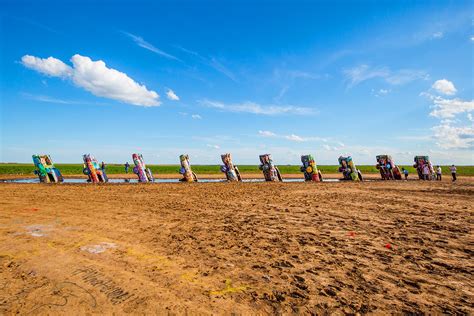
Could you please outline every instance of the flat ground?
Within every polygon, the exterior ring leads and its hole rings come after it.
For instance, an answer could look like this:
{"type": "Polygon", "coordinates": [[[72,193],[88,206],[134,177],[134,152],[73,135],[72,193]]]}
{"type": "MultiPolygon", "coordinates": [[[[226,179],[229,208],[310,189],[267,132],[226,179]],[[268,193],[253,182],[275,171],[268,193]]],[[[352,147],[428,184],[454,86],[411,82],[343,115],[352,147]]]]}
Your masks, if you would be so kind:
{"type": "Polygon", "coordinates": [[[120,184],[94,185],[90,184],[52,185],[0,183],[0,314],[32,313],[37,314],[136,313],[215,314],[334,313],[338,314],[373,313],[474,313],[474,241],[473,232],[474,178],[464,178],[457,183],[412,181],[349,183],[274,183],[120,184]]]}

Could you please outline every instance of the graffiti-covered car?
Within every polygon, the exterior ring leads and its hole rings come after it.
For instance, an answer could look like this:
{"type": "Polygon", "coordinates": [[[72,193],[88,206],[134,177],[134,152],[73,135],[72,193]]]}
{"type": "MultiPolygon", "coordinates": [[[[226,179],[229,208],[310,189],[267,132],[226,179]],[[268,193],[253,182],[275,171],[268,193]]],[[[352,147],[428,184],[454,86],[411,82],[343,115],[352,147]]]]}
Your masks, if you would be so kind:
{"type": "Polygon", "coordinates": [[[402,178],[401,172],[399,168],[395,163],[390,155],[380,155],[376,156],[376,158],[377,162],[376,167],[380,172],[381,176],[383,180],[401,180],[402,178]]]}
{"type": "Polygon", "coordinates": [[[343,175],[343,179],[346,180],[361,181],[363,180],[361,172],[357,169],[355,165],[351,156],[347,156],[347,157],[340,156],[338,159],[340,167],[339,166],[339,170],[343,175]]]}
{"type": "Polygon", "coordinates": [[[83,157],[83,163],[84,167],[83,169],[83,173],[88,176],[88,182],[97,183],[104,182],[108,182],[108,179],[105,170],[101,169],[100,165],[96,159],[95,158],[95,157],[89,154],[84,154],[83,157]]]}
{"type": "Polygon", "coordinates": [[[413,166],[417,171],[420,180],[432,180],[436,178],[436,175],[432,164],[430,160],[429,156],[415,156],[414,158],[414,162],[415,162],[413,166]]]}
{"type": "Polygon", "coordinates": [[[134,169],[133,167],[133,171],[138,177],[138,181],[141,182],[153,182],[154,180],[153,175],[150,169],[146,167],[145,163],[144,162],[142,154],[140,154],[134,153],[133,155],[132,153],[132,158],[135,165],[134,169]]]}
{"type": "Polygon", "coordinates": [[[282,181],[281,173],[280,172],[277,166],[274,165],[270,154],[264,154],[259,156],[260,162],[259,169],[263,171],[264,177],[266,181],[282,181]]]}
{"type": "Polygon", "coordinates": [[[309,154],[310,155],[302,155],[301,158],[302,166],[300,167],[300,171],[304,173],[305,181],[313,181],[317,182],[322,181],[322,175],[320,171],[317,167],[315,160],[313,156],[309,154]]]}
{"type": "Polygon", "coordinates": [[[186,154],[184,154],[179,156],[180,160],[181,167],[179,171],[179,173],[184,176],[183,177],[180,181],[187,182],[197,182],[198,180],[196,174],[192,171],[191,166],[189,160],[189,156],[186,154]]]}
{"type": "Polygon", "coordinates": [[[49,183],[56,183],[64,181],[63,177],[59,170],[54,165],[49,155],[32,155],[32,157],[35,167],[34,173],[39,177],[40,182],[49,183]]]}
{"type": "Polygon", "coordinates": [[[221,172],[225,174],[228,181],[242,181],[241,175],[239,170],[237,166],[233,164],[231,154],[229,153],[225,153],[227,154],[222,154],[221,157],[223,164],[220,168],[221,172]]]}

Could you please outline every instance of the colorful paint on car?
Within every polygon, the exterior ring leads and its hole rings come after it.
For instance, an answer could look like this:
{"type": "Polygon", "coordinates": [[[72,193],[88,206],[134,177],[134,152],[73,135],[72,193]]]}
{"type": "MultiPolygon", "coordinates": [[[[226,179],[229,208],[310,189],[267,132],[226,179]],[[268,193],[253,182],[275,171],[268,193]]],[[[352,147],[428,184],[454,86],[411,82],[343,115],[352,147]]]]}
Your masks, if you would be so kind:
{"type": "Polygon", "coordinates": [[[312,155],[308,154],[309,155],[302,155],[301,158],[302,166],[300,167],[300,171],[304,173],[305,181],[313,181],[317,182],[322,181],[322,176],[320,170],[318,170],[314,157],[312,155]]]}
{"type": "Polygon", "coordinates": [[[428,180],[434,179],[436,178],[436,174],[435,173],[434,168],[430,160],[429,156],[415,156],[414,159],[415,164],[413,166],[417,171],[419,178],[419,179],[423,180],[424,179],[423,174],[423,170],[426,164],[428,168],[428,180]]]}
{"type": "Polygon", "coordinates": [[[197,182],[198,180],[196,174],[192,171],[191,166],[189,160],[189,156],[186,154],[180,155],[180,161],[181,167],[179,171],[179,173],[183,175],[183,178],[179,180],[181,181],[186,182],[197,182]]]}
{"type": "Polygon", "coordinates": [[[134,153],[133,155],[132,153],[132,158],[135,165],[134,169],[133,167],[133,172],[138,176],[139,182],[145,182],[143,183],[149,182],[153,182],[154,180],[153,175],[150,169],[146,167],[145,163],[144,162],[142,154],[140,154],[134,153]]]}
{"type": "Polygon", "coordinates": [[[220,170],[225,174],[228,181],[242,181],[241,177],[240,172],[237,166],[233,164],[231,155],[230,153],[226,153],[221,155],[221,158],[224,164],[222,165],[221,166],[220,170]]]}
{"type": "Polygon", "coordinates": [[[399,168],[394,162],[391,156],[389,155],[379,155],[375,157],[377,161],[376,167],[380,172],[381,176],[383,180],[401,180],[402,178],[401,172],[399,168]]]}
{"type": "Polygon", "coordinates": [[[63,177],[59,170],[54,165],[50,156],[48,155],[32,155],[32,157],[35,167],[34,173],[39,177],[40,182],[45,183],[58,183],[64,181],[63,177]]]}
{"type": "Polygon", "coordinates": [[[83,160],[84,164],[83,173],[88,176],[88,182],[96,183],[107,182],[108,182],[108,179],[105,170],[101,169],[100,165],[96,159],[95,158],[95,157],[89,154],[84,154],[83,156],[83,160]]]}
{"type": "Polygon", "coordinates": [[[259,169],[263,171],[264,177],[266,181],[282,181],[282,179],[281,174],[277,166],[274,165],[270,154],[264,154],[259,156],[259,157],[261,164],[259,165],[259,169]]]}
{"type": "Polygon", "coordinates": [[[343,176],[343,180],[361,181],[363,180],[361,172],[357,169],[355,165],[351,156],[347,156],[347,157],[340,156],[338,159],[340,167],[339,168],[339,172],[342,172],[343,176]]]}

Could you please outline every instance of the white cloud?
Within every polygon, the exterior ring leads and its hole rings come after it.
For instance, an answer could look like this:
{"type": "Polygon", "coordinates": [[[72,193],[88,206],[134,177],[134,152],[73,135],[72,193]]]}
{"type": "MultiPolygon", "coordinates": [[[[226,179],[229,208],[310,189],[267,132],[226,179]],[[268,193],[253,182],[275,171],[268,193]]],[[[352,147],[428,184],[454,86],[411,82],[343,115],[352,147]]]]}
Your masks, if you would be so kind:
{"type": "Polygon", "coordinates": [[[472,36],[471,35],[470,40],[474,42],[474,36],[472,36]]]}
{"type": "Polygon", "coordinates": [[[301,115],[313,115],[317,113],[314,109],[306,107],[301,107],[289,105],[282,106],[272,105],[262,105],[252,102],[246,102],[235,104],[226,104],[218,101],[204,100],[198,101],[203,105],[210,107],[219,109],[223,111],[231,112],[244,113],[250,113],[260,115],[280,115],[284,114],[301,115]]]}
{"type": "Polygon", "coordinates": [[[401,85],[417,80],[428,80],[429,76],[425,71],[419,70],[405,69],[403,69],[392,73],[387,77],[384,79],[389,83],[393,85],[401,85]]]}
{"type": "Polygon", "coordinates": [[[433,139],[435,139],[438,146],[444,149],[470,149],[474,148],[474,129],[472,125],[466,126],[455,126],[455,124],[460,124],[461,120],[457,118],[458,114],[467,113],[467,119],[471,121],[472,120],[472,116],[471,112],[474,111],[474,100],[469,101],[465,101],[458,98],[450,99],[445,99],[439,96],[434,96],[426,92],[421,94],[428,97],[433,101],[432,110],[429,115],[441,119],[440,123],[432,128],[433,134],[433,139]]]}
{"type": "Polygon", "coordinates": [[[388,67],[371,67],[365,64],[364,64],[348,69],[342,70],[346,77],[346,79],[350,81],[349,87],[355,86],[365,81],[372,79],[379,78],[384,80],[388,83],[392,85],[400,85],[405,84],[412,81],[421,79],[425,80],[429,78],[429,75],[424,71],[420,70],[406,69],[402,69],[395,71],[390,70],[388,67]]]}
{"type": "Polygon", "coordinates": [[[289,140],[297,142],[304,142],[305,140],[305,139],[297,135],[293,134],[285,136],[286,139],[289,140]]]}
{"type": "Polygon", "coordinates": [[[437,32],[436,32],[432,34],[432,38],[435,39],[443,38],[444,34],[443,32],[439,31],[437,32]]]}
{"type": "Polygon", "coordinates": [[[456,127],[449,124],[442,124],[431,128],[434,132],[434,136],[439,146],[444,149],[470,149],[474,148],[474,129],[472,126],[456,127]]]}
{"type": "Polygon", "coordinates": [[[468,113],[467,115],[467,119],[472,122],[474,122],[474,119],[471,113],[468,113]]]}
{"type": "Polygon", "coordinates": [[[258,132],[260,136],[267,137],[272,137],[276,136],[276,134],[270,131],[263,131],[261,130],[258,132]]]}
{"type": "Polygon", "coordinates": [[[468,113],[474,110],[474,100],[469,101],[465,101],[458,98],[452,99],[445,99],[441,97],[437,96],[432,98],[433,102],[434,102],[433,107],[435,109],[430,112],[430,116],[436,117],[441,119],[454,118],[457,114],[464,113],[468,113]]]}
{"type": "Polygon", "coordinates": [[[391,91],[391,89],[380,89],[377,91],[374,89],[372,89],[372,94],[376,96],[377,97],[382,97],[389,94],[391,91]]]}
{"type": "MultiPolygon", "coordinates": [[[[289,141],[298,142],[328,142],[328,138],[316,137],[304,137],[293,134],[287,135],[280,135],[270,131],[263,131],[261,130],[257,133],[262,137],[272,137],[280,139],[284,139],[289,141]]],[[[339,142],[338,143],[342,148],[345,145],[339,142]]]]}
{"type": "Polygon", "coordinates": [[[437,80],[431,87],[440,93],[442,93],[446,95],[454,95],[457,91],[457,90],[454,85],[451,81],[444,79],[440,79],[442,80],[437,80]]]}
{"type": "Polygon", "coordinates": [[[127,32],[122,32],[129,37],[139,46],[155,53],[166,58],[180,61],[178,58],[161,50],[162,49],[157,48],[148,42],[146,41],[141,37],[127,32]]]}
{"type": "Polygon", "coordinates": [[[198,114],[192,114],[191,117],[193,119],[200,119],[198,120],[203,119],[201,118],[203,117],[198,114]]]}
{"type": "Polygon", "coordinates": [[[220,149],[220,146],[219,145],[215,145],[207,144],[206,146],[210,148],[216,149],[220,149]]]}
{"type": "Polygon", "coordinates": [[[22,64],[26,67],[37,71],[41,73],[49,76],[66,78],[71,75],[72,71],[71,67],[67,65],[60,60],[53,57],[43,58],[39,58],[34,56],[28,55],[22,56],[22,64]]]}
{"type": "Polygon", "coordinates": [[[350,86],[354,86],[362,82],[370,79],[379,77],[384,78],[388,76],[390,72],[389,72],[388,68],[384,67],[373,69],[367,65],[363,64],[364,65],[357,66],[350,69],[347,69],[343,71],[346,76],[350,81],[350,86]]]}
{"type": "Polygon", "coordinates": [[[74,68],[72,79],[74,83],[97,96],[104,97],[116,100],[135,105],[146,106],[157,106],[161,104],[158,100],[159,96],[156,92],[147,90],[146,86],[139,84],[122,72],[107,67],[105,63],[101,60],[97,61],[93,61],[89,58],[76,54],[71,58],[74,68]]]}
{"type": "Polygon", "coordinates": [[[168,99],[174,101],[179,101],[180,99],[175,93],[173,90],[169,89],[168,90],[166,94],[168,99]]]}
{"type": "Polygon", "coordinates": [[[69,78],[75,85],[84,89],[99,97],[103,97],[139,106],[160,106],[159,96],[155,91],[149,90],[143,85],[139,84],[122,72],[108,67],[102,60],[94,61],[87,57],[76,54],[71,59],[73,67],[68,66],[61,61],[52,57],[45,59],[38,58],[27,55],[23,56],[22,61],[25,66],[45,74],[58,77],[69,78]]]}

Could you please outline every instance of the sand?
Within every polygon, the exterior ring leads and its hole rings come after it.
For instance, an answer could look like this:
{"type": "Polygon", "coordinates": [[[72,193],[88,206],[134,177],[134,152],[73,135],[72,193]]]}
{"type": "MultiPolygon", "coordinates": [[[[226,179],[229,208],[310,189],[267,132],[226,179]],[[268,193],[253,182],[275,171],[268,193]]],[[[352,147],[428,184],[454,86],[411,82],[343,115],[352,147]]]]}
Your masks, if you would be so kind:
{"type": "Polygon", "coordinates": [[[0,183],[0,314],[118,314],[122,313],[189,314],[322,314],[326,312],[335,314],[440,313],[474,314],[473,254],[474,250],[473,225],[474,178],[463,178],[458,183],[413,181],[350,183],[244,183],[108,184],[104,185],[78,184],[49,185],[0,183]]]}

